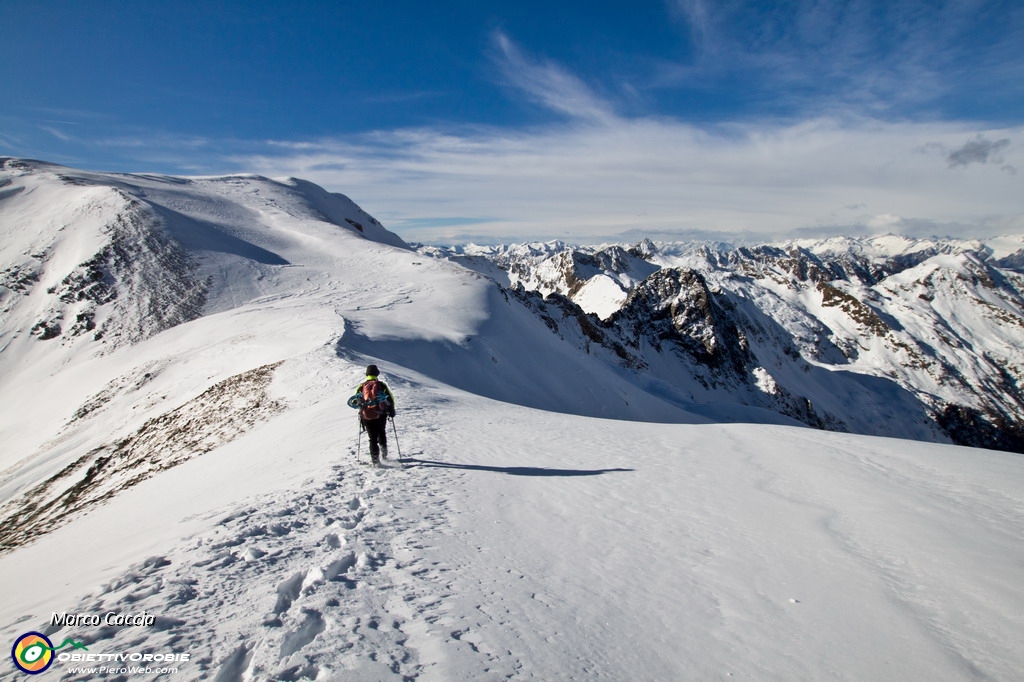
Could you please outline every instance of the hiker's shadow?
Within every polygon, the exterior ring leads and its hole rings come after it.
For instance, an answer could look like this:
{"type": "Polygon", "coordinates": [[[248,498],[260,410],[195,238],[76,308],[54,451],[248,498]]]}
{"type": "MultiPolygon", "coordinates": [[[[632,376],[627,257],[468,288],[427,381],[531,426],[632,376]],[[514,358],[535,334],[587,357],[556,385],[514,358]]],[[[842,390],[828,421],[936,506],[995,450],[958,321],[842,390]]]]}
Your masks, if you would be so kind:
{"type": "Polygon", "coordinates": [[[414,458],[406,458],[402,461],[408,465],[428,467],[447,468],[463,470],[491,472],[517,476],[561,477],[592,476],[616,472],[631,472],[636,470],[629,468],[586,469],[559,469],[555,468],[511,466],[507,467],[456,463],[414,458]]]}

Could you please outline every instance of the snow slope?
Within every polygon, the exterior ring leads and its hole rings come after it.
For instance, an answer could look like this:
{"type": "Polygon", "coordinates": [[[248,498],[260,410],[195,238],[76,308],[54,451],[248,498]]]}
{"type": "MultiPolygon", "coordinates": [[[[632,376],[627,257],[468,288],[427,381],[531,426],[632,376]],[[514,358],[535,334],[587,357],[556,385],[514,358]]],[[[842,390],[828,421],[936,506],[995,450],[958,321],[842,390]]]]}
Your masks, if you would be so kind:
{"type": "MultiPolygon", "coordinates": [[[[0,494],[6,532],[1,568],[0,629],[8,642],[31,629],[85,643],[89,653],[177,652],[191,657],[161,679],[277,680],[500,679],[1013,680],[1024,663],[1024,458],[1006,453],[761,424],[716,424],[639,389],[623,369],[573,349],[524,304],[475,272],[418,255],[316,187],[260,178],[184,179],[92,174],[9,160],[0,179],[0,229],[47,246],[20,258],[24,289],[5,292],[0,355],[3,453],[0,494]],[[138,216],[184,258],[179,269],[130,288],[131,261],[101,270],[116,298],[66,302],[46,291],[106,247],[119,215],[138,216]],[[367,455],[345,401],[368,362],[378,363],[399,401],[391,465],[378,472],[356,462],[367,455]],[[160,299],[170,279],[201,284],[203,303],[169,325],[132,336],[131,311],[116,306],[141,291],[160,299]],[[27,333],[44,313],[72,319],[89,305],[102,338],[65,331],[47,340],[27,333]],[[154,615],[153,625],[52,627],[52,613],[106,613],[154,615]],[[96,220],[85,225],[46,210],[78,200],[96,220]]],[[[99,679],[59,661],[44,677],[99,679]]],[[[24,679],[8,662],[0,678],[24,679]]]]}
{"type": "Polygon", "coordinates": [[[1,562],[5,585],[39,584],[38,575],[48,576],[44,588],[17,595],[4,608],[7,635],[42,626],[52,612],[155,614],[156,628],[63,629],[98,651],[191,651],[196,656],[173,679],[357,679],[511,679],[1013,680],[1020,668],[1022,481],[1020,456],[781,427],[649,425],[557,415],[497,403],[426,384],[411,384],[394,377],[407,403],[397,422],[407,468],[374,472],[354,464],[351,422],[336,419],[337,396],[326,385],[319,406],[298,411],[224,448],[153,479],[1,562]]]}

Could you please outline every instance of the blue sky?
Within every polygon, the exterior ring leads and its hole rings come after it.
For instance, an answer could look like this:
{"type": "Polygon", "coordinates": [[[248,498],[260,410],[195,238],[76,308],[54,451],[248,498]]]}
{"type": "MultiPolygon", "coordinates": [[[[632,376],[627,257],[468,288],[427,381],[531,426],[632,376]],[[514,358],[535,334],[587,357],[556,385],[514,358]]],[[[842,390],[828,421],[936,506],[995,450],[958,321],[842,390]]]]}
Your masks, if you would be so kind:
{"type": "Polygon", "coordinates": [[[1024,4],[1016,0],[801,0],[774,2],[735,0],[665,0],[620,2],[275,2],[147,2],[0,1],[0,155],[37,158],[87,169],[195,175],[241,172],[302,177],[349,196],[408,240],[432,242],[500,242],[560,238],[572,241],[713,238],[769,238],[886,232],[972,236],[1024,231],[1024,4]]]}

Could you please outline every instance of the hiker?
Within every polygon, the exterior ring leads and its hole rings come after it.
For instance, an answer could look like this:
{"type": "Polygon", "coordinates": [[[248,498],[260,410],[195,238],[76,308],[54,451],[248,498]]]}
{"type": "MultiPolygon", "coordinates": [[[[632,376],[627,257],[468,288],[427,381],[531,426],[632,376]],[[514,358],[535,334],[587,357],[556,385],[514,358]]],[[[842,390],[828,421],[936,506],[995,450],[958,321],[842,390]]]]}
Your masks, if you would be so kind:
{"type": "Polygon", "coordinates": [[[385,383],[378,379],[380,372],[376,365],[371,364],[366,369],[366,380],[356,388],[356,397],[362,398],[359,416],[362,427],[368,433],[370,457],[373,466],[378,466],[381,458],[387,460],[387,437],[386,430],[388,417],[395,417],[395,407],[393,395],[385,383]]]}

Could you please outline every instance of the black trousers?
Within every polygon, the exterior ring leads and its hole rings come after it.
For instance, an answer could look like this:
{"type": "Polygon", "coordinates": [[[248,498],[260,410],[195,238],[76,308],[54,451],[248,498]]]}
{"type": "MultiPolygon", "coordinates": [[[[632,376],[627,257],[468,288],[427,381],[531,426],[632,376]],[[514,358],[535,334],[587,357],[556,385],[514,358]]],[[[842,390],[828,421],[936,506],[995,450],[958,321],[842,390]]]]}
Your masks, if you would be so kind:
{"type": "Polygon", "coordinates": [[[372,461],[378,461],[382,449],[386,454],[387,448],[387,439],[386,428],[388,419],[387,414],[379,418],[371,420],[361,419],[362,423],[368,435],[370,456],[372,461]]]}

